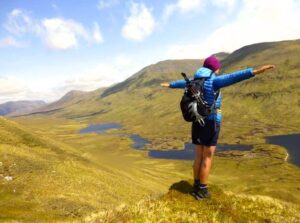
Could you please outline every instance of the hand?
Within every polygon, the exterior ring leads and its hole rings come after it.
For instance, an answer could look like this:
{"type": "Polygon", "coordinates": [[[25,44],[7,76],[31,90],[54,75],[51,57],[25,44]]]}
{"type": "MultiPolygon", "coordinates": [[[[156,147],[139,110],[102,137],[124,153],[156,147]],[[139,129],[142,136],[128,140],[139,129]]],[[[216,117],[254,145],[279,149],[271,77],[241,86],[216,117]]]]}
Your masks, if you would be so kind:
{"type": "Polygon", "coordinates": [[[160,86],[165,87],[169,87],[171,85],[169,83],[165,82],[163,83],[161,83],[160,86]]]}
{"type": "Polygon", "coordinates": [[[268,70],[276,68],[275,67],[275,65],[265,65],[261,67],[262,68],[257,69],[256,68],[253,72],[254,75],[260,74],[268,70]]]}

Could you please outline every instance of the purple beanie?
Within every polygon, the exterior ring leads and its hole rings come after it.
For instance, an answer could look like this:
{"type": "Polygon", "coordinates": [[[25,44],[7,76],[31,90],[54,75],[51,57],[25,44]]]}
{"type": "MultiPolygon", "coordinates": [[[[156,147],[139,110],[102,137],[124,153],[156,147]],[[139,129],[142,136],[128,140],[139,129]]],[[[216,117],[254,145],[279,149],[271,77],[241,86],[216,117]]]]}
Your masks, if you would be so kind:
{"type": "Polygon", "coordinates": [[[213,71],[214,72],[219,69],[221,65],[219,61],[216,56],[213,56],[213,55],[209,57],[204,60],[203,68],[204,67],[205,67],[213,71]]]}

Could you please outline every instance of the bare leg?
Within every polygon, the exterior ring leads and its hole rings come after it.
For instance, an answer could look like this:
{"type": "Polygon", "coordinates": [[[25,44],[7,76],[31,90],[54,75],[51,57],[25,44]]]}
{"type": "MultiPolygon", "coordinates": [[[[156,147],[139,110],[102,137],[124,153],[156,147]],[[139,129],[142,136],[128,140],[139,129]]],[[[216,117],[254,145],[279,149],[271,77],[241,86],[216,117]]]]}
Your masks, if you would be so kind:
{"type": "Polygon", "coordinates": [[[194,145],[196,146],[195,150],[196,149],[194,162],[193,167],[194,175],[194,179],[199,180],[200,171],[201,163],[203,159],[204,151],[204,146],[202,145],[194,145]]]}
{"type": "Polygon", "coordinates": [[[203,184],[207,184],[208,180],[208,178],[210,171],[212,163],[212,159],[216,148],[216,146],[203,146],[204,149],[203,152],[202,160],[200,168],[199,178],[201,183],[203,184]]]}

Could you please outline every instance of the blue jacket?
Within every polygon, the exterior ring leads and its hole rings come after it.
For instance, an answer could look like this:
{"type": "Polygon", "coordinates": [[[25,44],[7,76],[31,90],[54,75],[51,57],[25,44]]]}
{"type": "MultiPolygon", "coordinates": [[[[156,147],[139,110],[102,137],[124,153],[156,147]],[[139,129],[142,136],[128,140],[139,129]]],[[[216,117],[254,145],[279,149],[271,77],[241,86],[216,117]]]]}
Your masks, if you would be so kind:
{"type": "MultiPolygon", "coordinates": [[[[220,90],[221,88],[232,85],[236,83],[250,78],[254,76],[252,67],[250,68],[225,75],[216,76],[215,73],[211,74],[211,70],[207,68],[201,67],[196,72],[194,76],[194,79],[196,79],[204,77],[208,77],[208,78],[204,83],[204,99],[209,103],[207,104],[212,105],[214,101],[216,94],[216,92],[220,90]],[[211,76],[209,79],[210,74],[211,76]]],[[[221,123],[222,117],[220,107],[221,109],[222,94],[221,96],[221,92],[215,103],[215,108],[216,108],[218,112],[210,114],[207,118],[210,120],[216,120],[216,122],[221,123]]],[[[184,80],[178,80],[176,81],[170,82],[170,88],[185,88],[186,86],[186,81],[184,80]]]]}

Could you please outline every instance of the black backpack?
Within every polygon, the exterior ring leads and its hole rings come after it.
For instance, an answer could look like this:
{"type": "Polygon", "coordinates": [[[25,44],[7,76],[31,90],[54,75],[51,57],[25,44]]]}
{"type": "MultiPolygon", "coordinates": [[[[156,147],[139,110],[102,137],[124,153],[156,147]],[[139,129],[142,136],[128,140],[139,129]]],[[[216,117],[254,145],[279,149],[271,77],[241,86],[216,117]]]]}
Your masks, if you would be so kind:
{"type": "Polygon", "coordinates": [[[181,73],[187,83],[186,84],[185,92],[184,93],[181,100],[180,105],[183,117],[187,122],[199,122],[200,125],[203,126],[205,125],[205,121],[204,119],[214,111],[215,103],[215,102],[219,95],[219,92],[217,92],[214,102],[211,106],[204,100],[204,84],[205,80],[209,79],[213,73],[214,72],[212,72],[209,77],[205,77],[197,79],[191,80],[188,79],[185,73],[181,73]]]}

